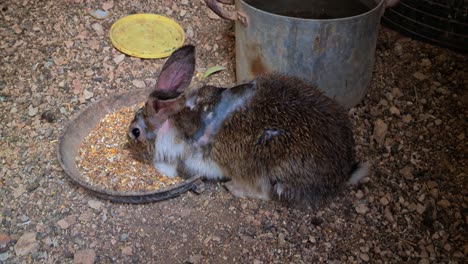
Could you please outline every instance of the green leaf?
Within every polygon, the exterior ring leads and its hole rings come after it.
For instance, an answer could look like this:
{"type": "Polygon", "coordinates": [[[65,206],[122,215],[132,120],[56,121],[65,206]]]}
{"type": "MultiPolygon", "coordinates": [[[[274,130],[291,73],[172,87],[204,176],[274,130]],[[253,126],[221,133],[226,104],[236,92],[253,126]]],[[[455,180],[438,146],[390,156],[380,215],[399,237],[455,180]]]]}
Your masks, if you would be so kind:
{"type": "Polygon", "coordinates": [[[211,75],[215,73],[226,69],[225,67],[221,66],[215,66],[208,68],[204,75],[204,78],[206,78],[211,75]]]}

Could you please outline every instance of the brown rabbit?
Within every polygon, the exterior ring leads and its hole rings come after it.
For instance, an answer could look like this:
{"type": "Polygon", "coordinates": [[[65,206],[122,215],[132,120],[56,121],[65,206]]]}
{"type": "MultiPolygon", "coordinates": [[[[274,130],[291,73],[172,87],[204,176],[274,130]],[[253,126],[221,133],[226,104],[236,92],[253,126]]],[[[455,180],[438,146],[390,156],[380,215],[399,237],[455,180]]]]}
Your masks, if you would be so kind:
{"type": "Polygon", "coordinates": [[[230,88],[221,88],[206,86],[196,89],[188,89],[195,67],[195,48],[191,46],[184,46],[173,53],[162,69],[155,89],[150,95],[144,107],[137,112],[128,132],[130,141],[140,146],[144,146],[156,168],[169,177],[179,176],[188,177],[200,175],[209,179],[227,179],[225,186],[234,196],[293,201],[313,198],[332,193],[345,183],[354,183],[367,174],[367,166],[355,162],[353,133],[346,112],[333,100],[325,96],[315,88],[297,78],[276,74],[260,76],[251,82],[230,88]]]}

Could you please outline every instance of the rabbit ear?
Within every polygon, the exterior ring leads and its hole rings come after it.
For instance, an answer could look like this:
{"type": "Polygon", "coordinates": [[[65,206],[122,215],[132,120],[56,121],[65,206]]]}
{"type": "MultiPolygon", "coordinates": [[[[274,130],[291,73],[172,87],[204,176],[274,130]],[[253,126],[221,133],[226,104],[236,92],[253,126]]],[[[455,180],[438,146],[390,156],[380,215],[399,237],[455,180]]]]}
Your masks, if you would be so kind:
{"type": "Polygon", "coordinates": [[[162,100],[155,98],[152,101],[152,106],[155,112],[160,115],[167,115],[165,116],[171,115],[178,112],[184,108],[184,104],[185,100],[182,95],[178,97],[173,99],[166,100],[162,100]]]}
{"type": "Polygon", "coordinates": [[[195,68],[195,47],[191,45],[187,45],[180,48],[174,52],[172,54],[166,62],[163,67],[157,82],[155,90],[161,93],[174,94],[180,93],[184,91],[189,85],[191,81],[195,68]]]}

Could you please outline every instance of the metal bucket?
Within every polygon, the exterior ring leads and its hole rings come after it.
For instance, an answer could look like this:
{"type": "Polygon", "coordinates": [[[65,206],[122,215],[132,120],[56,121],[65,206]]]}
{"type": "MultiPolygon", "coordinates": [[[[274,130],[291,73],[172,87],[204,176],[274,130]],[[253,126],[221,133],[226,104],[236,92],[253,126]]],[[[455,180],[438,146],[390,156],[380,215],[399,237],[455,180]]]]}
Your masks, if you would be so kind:
{"type": "Polygon", "coordinates": [[[351,107],[359,103],[363,98],[370,83],[374,64],[374,56],[381,15],[383,14],[385,6],[384,0],[281,0],[274,1],[268,0],[235,0],[235,11],[228,11],[218,3],[229,4],[234,4],[234,0],[205,0],[208,7],[221,17],[226,19],[235,20],[236,52],[236,75],[238,84],[252,79],[257,75],[269,72],[277,72],[289,74],[306,80],[324,92],[328,96],[334,98],[345,107],[351,107]]]}

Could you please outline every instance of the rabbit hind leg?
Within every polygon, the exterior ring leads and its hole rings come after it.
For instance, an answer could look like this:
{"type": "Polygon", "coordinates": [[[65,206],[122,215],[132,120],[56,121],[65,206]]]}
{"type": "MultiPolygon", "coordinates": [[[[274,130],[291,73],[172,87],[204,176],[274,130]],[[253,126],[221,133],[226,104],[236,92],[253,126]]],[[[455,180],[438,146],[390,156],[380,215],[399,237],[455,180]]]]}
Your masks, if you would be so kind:
{"type": "Polygon", "coordinates": [[[272,188],[270,183],[266,181],[261,179],[261,180],[256,181],[254,185],[249,184],[241,181],[236,180],[232,180],[224,183],[224,187],[233,195],[240,198],[251,198],[255,199],[266,200],[266,201],[271,200],[271,190],[272,188]]]}

